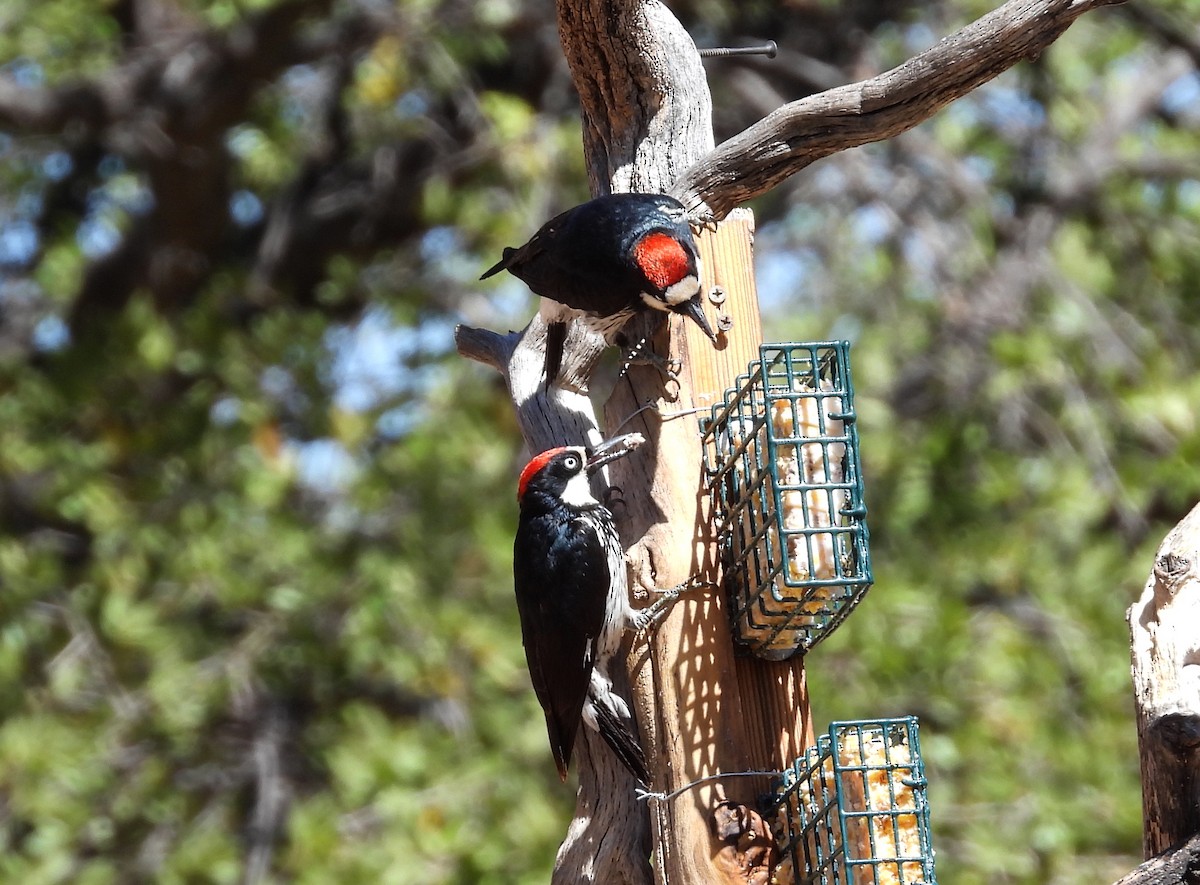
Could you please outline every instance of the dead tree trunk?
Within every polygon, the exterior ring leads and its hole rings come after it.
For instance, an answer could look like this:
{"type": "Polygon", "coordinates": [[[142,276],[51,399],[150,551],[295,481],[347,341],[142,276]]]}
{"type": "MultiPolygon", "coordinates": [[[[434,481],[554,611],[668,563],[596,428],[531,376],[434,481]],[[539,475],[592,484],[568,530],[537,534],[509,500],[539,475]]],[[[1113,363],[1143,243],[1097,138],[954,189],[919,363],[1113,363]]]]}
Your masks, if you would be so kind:
{"type": "Polygon", "coordinates": [[[1198,874],[1194,837],[1200,834],[1200,504],[1164,539],[1142,596],[1128,611],[1132,642],[1132,672],[1136,703],[1143,795],[1143,846],[1145,858],[1154,858],[1193,839],[1191,850],[1178,854],[1173,865],[1165,858],[1155,868],[1165,870],[1180,866],[1180,879],[1148,879],[1143,881],[1194,881],[1181,877],[1189,869],[1198,874]]]}

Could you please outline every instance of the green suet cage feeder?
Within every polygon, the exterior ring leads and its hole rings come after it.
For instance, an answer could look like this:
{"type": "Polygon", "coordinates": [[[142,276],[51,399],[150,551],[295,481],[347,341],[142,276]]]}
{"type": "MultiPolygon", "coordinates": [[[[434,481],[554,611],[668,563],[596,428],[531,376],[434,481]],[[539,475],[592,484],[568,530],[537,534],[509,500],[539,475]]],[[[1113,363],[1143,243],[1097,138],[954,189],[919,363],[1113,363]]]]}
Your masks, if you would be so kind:
{"type": "Polygon", "coordinates": [[[825,735],[784,773],[768,812],[780,851],[773,882],[783,885],[936,885],[925,777],[915,716],[892,719],[833,722],[825,735]]]}
{"type": "Polygon", "coordinates": [[[736,637],[759,657],[777,660],[806,652],[841,623],[873,583],[847,341],[763,344],[759,356],[703,424],[707,472],[725,565],[725,580],[736,637]]]}

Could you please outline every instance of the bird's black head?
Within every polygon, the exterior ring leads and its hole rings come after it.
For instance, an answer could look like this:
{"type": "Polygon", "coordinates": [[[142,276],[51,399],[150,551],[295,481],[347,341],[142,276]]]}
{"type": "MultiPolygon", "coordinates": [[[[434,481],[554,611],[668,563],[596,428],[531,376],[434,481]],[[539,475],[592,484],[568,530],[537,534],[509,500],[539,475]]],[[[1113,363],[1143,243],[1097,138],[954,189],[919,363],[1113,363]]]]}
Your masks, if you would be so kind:
{"type": "Polygon", "coordinates": [[[637,200],[642,212],[639,223],[630,225],[632,236],[629,246],[629,260],[644,282],[640,296],[645,304],[653,309],[678,313],[690,318],[715,342],[715,337],[704,315],[701,303],[700,262],[697,247],[682,203],[666,195],[625,195],[637,200]]]}
{"type": "Polygon", "coordinates": [[[594,506],[598,503],[591,492],[586,470],[587,456],[584,447],[558,447],[541,453],[533,458],[522,471],[518,485],[518,501],[523,505],[539,496],[545,496],[581,507],[594,506]]]}
{"type": "Polygon", "coordinates": [[[590,488],[590,477],[604,465],[625,455],[645,441],[641,434],[634,433],[616,437],[590,448],[578,446],[553,448],[537,455],[523,468],[518,485],[518,500],[522,506],[536,498],[547,497],[576,508],[586,508],[600,506],[590,488]]]}
{"type": "Polygon", "coordinates": [[[644,287],[643,299],[654,309],[668,310],[699,292],[699,262],[697,248],[682,204],[670,196],[654,194],[618,194],[603,198],[611,203],[613,214],[620,218],[625,235],[622,248],[629,263],[643,279],[644,287]]]}

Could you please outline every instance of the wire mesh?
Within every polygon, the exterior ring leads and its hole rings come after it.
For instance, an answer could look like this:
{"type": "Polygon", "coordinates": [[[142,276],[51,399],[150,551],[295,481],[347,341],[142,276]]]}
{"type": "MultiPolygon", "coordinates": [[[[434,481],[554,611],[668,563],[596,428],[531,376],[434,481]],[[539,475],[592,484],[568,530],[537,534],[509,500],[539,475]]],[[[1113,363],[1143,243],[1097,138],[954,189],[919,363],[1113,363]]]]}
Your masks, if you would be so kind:
{"type": "Polygon", "coordinates": [[[843,621],[872,583],[867,528],[847,341],[767,344],[704,424],[706,466],[725,559],[725,576],[735,633],[742,644],[761,657],[778,660],[807,651],[843,621]]]}
{"type": "Polygon", "coordinates": [[[771,882],[781,885],[936,885],[925,776],[915,716],[893,719],[833,722],[825,735],[784,773],[769,812],[781,857],[771,882]]]}

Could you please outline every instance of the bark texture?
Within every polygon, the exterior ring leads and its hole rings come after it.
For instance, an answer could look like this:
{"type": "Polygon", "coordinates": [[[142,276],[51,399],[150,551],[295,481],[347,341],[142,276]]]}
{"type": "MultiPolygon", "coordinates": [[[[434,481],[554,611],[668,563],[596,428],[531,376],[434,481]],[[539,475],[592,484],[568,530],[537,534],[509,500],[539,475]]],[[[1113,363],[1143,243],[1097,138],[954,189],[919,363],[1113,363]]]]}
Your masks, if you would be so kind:
{"type": "Polygon", "coordinates": [[[1128,611],[1132,642],[1132,673],[1135,693],[1143,791],[1143,845],[1145,857],[1152,858],[1200,833],[1200,504],[1164,539],[1141,597],[1128,611]]]}
{"type": "Polygon", "coordinates": [[[685,170],[712,151],[711,99],[704,71],[693,41],[668,9],[655,0],[557,0],[560,37],[582,105],[584,154],[593,194],[616,192],[663,192],[685,170]]]}

